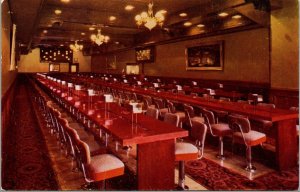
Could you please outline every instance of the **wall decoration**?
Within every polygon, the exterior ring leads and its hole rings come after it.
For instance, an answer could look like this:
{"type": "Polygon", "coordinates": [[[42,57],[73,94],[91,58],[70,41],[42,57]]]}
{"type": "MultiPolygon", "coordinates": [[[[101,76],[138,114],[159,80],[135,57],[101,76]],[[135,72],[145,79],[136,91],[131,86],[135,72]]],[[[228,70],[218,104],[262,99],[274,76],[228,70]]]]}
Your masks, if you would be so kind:
{"type": "Polygon", "coordinates": [[[56,63],[49,63],[49,72],[60,72],[60,64],[56,63]]]}
{"type": "Polygon", "coordinates": [[[116,61],[117,63],[116,59],[116,55],[111,55],[107,57],[106,58],[106,68],[112,70],[118,69],[117,68],[117,66],[116,61]]]}
{"type": "Polygon", "coordinates": [[[136,62],[139,63],[147,63],[154,62],[155,57],[154,53],[155,49],[154,51],[154,46],[149,46],[147,47],[137,48],[135,49],[136,55],[136,62]]]}
{"type": "Polygon", "coordinates": [[[219,41],[215,42],[210,42],[196,45],[187,47],[185,52],[186,56],[186,69],[189,70],[223,70],[223,41],[219,41]]]}
{"type": "Polygon", "coordinates": [[[73,61],[73,52],[71,49],[62,47],[57,48],[51,47],[40,47],[40,62],[45,62],[50,63],[48,62],[61,63],[69,63],[73,61]]]}

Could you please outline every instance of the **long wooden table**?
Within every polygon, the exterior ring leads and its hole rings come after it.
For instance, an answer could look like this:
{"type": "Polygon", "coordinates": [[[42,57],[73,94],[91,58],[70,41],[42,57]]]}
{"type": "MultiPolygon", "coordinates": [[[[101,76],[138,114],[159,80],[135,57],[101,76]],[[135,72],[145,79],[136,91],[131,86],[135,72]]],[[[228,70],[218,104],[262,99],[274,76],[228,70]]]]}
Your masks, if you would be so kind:
{"type": "Polygon", "coordinates": [[[169,92],[156,92],[151,90],[147,90],[139,87],[135,87],[129,86],[125,84],[119,83],[109,83],[98,79],[94,79],[82,78],[81,81],[87,82],[91,83],[95,85],[109,87],[114,89],[126,91],[131,92],[142,95],[149,95],[153,97],[157,97],[175,101],[182,103],[190,104],[195,106],[199,106],[211,109],[227,111],[232,113],[236,113],[248,116],[251,119],[257,119],[268,120],[273,122],[273,127],[276,131],[276,165],[279,170],[284,170],[296,166],[297,162],[297,144],[296,121],[299,117],[298,113],[293,111],[281,109],[267,109],[260,106],[256,106],[248,104],[233,102],[228,102],[211,99],[200,98],[187,95],[181,95],[173,94],[169,92]]]}
{"type": "MultiPolygon", "coordinates": [[[[122,146],[137,144],[137,167],[138,189],[141,190],[170,190],[174,189],[175,165],[175,138],[188,136],[188,132],[185,130],[141,114],[138,114],[137,119],[137,124],[131,123],[131,113],[113,103],[109,104],[111,108],[108,110],[104,108],[104,101],[93,99],[92,103],[90,107],[82,105],[77,106],[78,110],[108,133],[118,140],[122,146]]],[[[56,87],[57,90],[61,90],[59,93],[55,91],[56,96],[61,96],[61,92],[66,92],[66,89],[59,88],[57,84],[45,79],[39,77],[38,79],[40,83],[44,85],[47,89],[53,93],[53,89],[50,90],[50,86],[56,87]]],[[[75,102],[86,102],[86,96],[81,94],[72,97],[72,100],[68,100],[66,96],[61,98],[70,105],[75,107],[75,102]]]]}

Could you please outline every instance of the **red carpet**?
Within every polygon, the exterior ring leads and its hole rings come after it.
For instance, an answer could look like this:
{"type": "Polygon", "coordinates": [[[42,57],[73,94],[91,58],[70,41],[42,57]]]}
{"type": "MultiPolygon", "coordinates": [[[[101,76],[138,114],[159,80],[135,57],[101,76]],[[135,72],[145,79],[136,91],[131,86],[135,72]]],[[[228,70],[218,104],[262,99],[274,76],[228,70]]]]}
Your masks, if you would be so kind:
{"type": "Polygon", "coordinates": [[[298,167],[296,167],[287,171],[284,171],[280,173],[275,171],[269,174],[264,175],[253,180],[249,180],[249,179],[239,174],[221,166],[210,160],[204,158],[200,160],[190,161],[186,163],[186,173],[199,183],[210,190],[297,190],[299,182],[299,174],[298,167]]]}
{"type": "Polygon", "coordinates": [[[41,131],[38,125],[31,106],[28,87],[24,83],[24,79],[18,82],[20,83],[17,88],[13,109],[14,111],[11,126],[7,128],[6,138],[6,142],[3,147],[2,165],[2,188],[8,190],[58,190],[58,186],[52,169],[51,164],[41,131]]]}

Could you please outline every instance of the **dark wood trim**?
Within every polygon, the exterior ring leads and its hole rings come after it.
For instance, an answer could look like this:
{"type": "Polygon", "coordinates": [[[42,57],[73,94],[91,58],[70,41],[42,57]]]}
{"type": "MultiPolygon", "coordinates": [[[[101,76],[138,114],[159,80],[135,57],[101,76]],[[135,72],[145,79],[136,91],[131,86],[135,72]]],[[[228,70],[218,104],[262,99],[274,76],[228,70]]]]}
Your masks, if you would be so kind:
{"type": "Polygon", "coordinates": [[[273,103],[277,106],[275,107],[281,108],[288,109],[293,106],[299,106],[299,90],[295,89],[286,89],[272,88],[270,91],[269,99],[271,103],[273,103]]]}
{"type": "Polygon", "coordinates": [[[5,142],[5,138],[6,129],[8,128],[10,119],[11,117],[11,111],[14,98],[16,85],[17,83],[17,76],[14,81],[9,88],[2,97],[1,102],[1,116],[2,120],[1,124],[2,128],[1,135],[2,133],[2,146],[5,142]]]}

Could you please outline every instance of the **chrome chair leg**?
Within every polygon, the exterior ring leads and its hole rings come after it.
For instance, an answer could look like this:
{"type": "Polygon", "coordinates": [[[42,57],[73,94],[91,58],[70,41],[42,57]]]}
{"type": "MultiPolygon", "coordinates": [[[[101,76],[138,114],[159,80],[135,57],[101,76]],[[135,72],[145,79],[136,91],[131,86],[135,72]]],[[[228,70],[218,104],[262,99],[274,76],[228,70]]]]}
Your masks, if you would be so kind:
{"type": "Polygon", "coordinates": [[[223,137],[219,137],[219,154],[217,156],[218,159],[223,160],[225,159],[224,151],[223,146],[223,137]]]}

